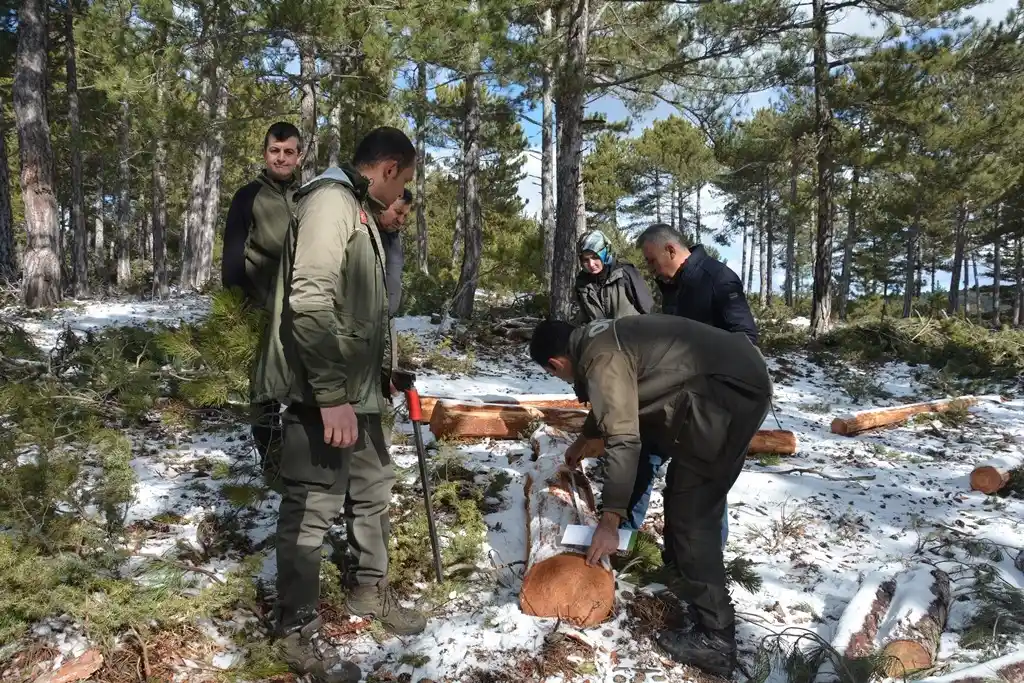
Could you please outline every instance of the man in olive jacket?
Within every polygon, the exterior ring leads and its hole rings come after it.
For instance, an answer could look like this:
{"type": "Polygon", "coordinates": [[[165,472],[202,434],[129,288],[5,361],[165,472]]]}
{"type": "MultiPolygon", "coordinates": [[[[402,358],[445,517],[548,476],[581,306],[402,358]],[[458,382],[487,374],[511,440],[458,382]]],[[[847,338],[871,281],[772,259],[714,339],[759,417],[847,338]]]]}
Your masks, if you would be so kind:
{"type": "MultiPolygon", "coordinates": [[[[270,126],[265,135],[263,153],[265,168],[257,178],[237,191],[233,197],[226,218],[223,238],[222,285],[226,290],[235,286],[243,292],[248,305],[260,309],[268,307],[279,265],[285,235],[292,218],[294,193],[297,187],[295,171],[302,158],[302,145],[300,131],[291,123],[277,122],[270,126]]],[[[280,442],[280,402],[276,400],[251,401],[251,430],[268,485],[279,489],[278,466],[280,442]]]]}
{"type": "Polygon", "coordinates": [[[271,343],[260,361],[262,394],[282,395],[289,408],[284,412],[281,469],[284,491],[279,510],[277,544],[279,631],[286,659],[295,671],[331,682],[350,679],[332,677],[316,645],[319,574],[324,537],[338,511],[344,509],[349,549],[355,563],[349,567],[347,608],[350,614],[375,618],[394,633],[409,635],[424,630],[424,616],[400,606],[386,582],[388,569],[389,503],[395,479],[380,419],[391,398],[392,349],[384,251],[374,216],[400,196],[413,174],[416,151],[406,135],[396,128],[382,127],[370,132],[359,144],[351,167],[329,169],[296,192],[297,214],[285,240],[270,327],[278,332],[278,344],[271,343]]]}
{"type": "Polygon", "coordinates": [[[619,521],[627,514],[642,441],[655,444],[658,452],[671,459],[666,479],[664,542],[673,548],[676,562],[672,589],[691,606],[696,623],[693,631],[673,630],[660,633],[658,643],[673,659],[728,678],[735,667],[735,614],[727,588],[721,541],[722,516],[728,492],[741,472],[749,443],[768,413],[772,386],[764,359],[742,333],[725,331],[687,319],[657,314],[596,321],[578,329],[563,321],[545,321],[538,325],[530,345],[531,358],[552,374],[574,384],[577,394],[592,404],[580,438],[566,452],[566,464],[575,468],[584,452],[593,451],[595,439],[604,443],[606,468],[600,519],[586,561],[596,563],[617,549],[619,521]]]}

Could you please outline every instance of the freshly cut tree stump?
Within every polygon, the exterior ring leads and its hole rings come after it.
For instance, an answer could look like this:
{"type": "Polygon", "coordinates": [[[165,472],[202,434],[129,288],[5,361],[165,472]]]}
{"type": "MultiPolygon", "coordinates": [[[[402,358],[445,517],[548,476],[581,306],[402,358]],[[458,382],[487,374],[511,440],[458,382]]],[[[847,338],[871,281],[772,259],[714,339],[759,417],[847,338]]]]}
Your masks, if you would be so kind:
{"type": "Polygon", "coordinates": [[[530,437],[533,448],[533,469],[527,475],[525,486],[527,521],[527,544],[526,571],[520,594],[521,609],[527,615],[558,618],[581,627],[593,626],[604,621],[610,616],[614,603],[614,580],[608,561],[602,566],[588,567],[584,555],[578,551],[561,546],[561,537],[567,524],[597,525],[596,505],[590,483],[581,471],[570,472],[564,465],[564,452],[573,439],[568,434],[548,426],[543,426],[530,437]],[[575,495],[570,481],[575,484],[575,495]]]}
{"type": "Polygon", "coordinates": [[[580,432],[588,411],[562,408],[541,408],[511,404],[489,403],[464,403],[442,400],[435,404],[430,421],[430,429],[436,438],[455,438],[472,439],[476,438],[519,439],[534,423],[541,422],[560,429],[580,432]]]}
{"type": "MultiPolygon", "coordinates": [[[[464,401],[435,397],[421,397],[424,415],[429,415],[430,429],[436,438],[477,439],[483,438],[506,439],[520,439],[524,431],[536,422],[541,421],[554,427],[572,432],[580,432],[588,411],[572,398],[511,398],[506,402],[493,401],[483,402],[464,401]]],[[[759,430],[753,438],[749,448],[750,455],[766,454],[791,455],[798,451],[796,434],[786,430],[759,430]]]]}
{"type": "Polygon", "coordinates": [[[899,575],[891,605],[884,621],[880,625],[875,639],[887,660],[885,664],[886,673],[893,678],[930,668],[935,664],[941,636],[945,629],[951,600],[949,576],[941,570],[926,565],[899,575]]]}
{"type": "Polygon", "coordinates": [[[971,472],[970,479],[971,489],[990,495],[1000,491],[1009,481],[1011,471],[1024,466],[1024,459],[1008,455],[993,459],[977,467],[971,472]]]}
{"type": "Polygon", "coordinates": [[[941,413],[953,409],[961,409],[974,405],[980,400],[976,397],[968,396],[954,399],[924,402],[892,407],[868,410],[836,417],[831,424],[831,431],[836,434],[850,436],[868,430],[902,423],[917,414],[933,412],[941,413]]]}
{"type": "Polygon", "coordinates": [[[1000,681],[1000,683],[1024,683],[1024,648],[1003,656],[978,664],[968,666],[943,675],[918,679],[916,683],[984,683],[988,681],[1000,681]]]}

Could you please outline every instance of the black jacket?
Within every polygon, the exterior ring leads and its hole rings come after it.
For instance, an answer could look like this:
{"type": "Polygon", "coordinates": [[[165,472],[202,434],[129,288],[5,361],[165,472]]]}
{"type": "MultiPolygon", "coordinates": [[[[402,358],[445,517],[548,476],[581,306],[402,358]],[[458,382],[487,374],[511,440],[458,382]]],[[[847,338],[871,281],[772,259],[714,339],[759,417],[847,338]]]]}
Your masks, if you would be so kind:
{"type": "Polygon", "coordinates": [[[386,284],[389,301],[389,312],[392,317],[396,315],[400,307],[402,298],[402,275],[404,264],[404,249],[401,231],[390,232],[380,229],[380,235],[385,254],[386,284]]]}
{"type": "Polygon", "coordinates": [[[758,330],[743,291],[742,283],[735,272],[719,261],[708,255],[700,244],[691,249],[690,255],[670,282],[658,282],[662,297],[662,313],[692,319],[724,330],[743,332],[755,346],[758,342],[758,330]]]}

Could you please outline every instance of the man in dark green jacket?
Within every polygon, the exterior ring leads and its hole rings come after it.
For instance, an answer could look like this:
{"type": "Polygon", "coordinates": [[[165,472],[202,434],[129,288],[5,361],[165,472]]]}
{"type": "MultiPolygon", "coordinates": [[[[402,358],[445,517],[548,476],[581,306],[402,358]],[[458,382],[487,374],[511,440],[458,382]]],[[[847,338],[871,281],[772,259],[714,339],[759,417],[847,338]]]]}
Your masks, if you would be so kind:
{"type": "Polygon", "coordinates": [[[592,405],[581,436],[566,452],[566,462],[573,468],[600,438],[607,456],[600,521],[586,559],[593,565],[617,549],[619,521],[626,516],[643,441],[655,444],[658,452],[671,459],[665,487],[665,543],[674,548],[676,578],[670,587],[693,608],[696,623],[693,631],[669,630],[659,635],[658,644],[679,662],[694,665],[716,675],[730,677],[736,662],[735,615],[727,589],[721,542],[722,516],[728,492],[741,472],[749,443],[769,411],[772,386],[764,359],[742,333],[725,331],[687,319],[657,314],[596,321],[578,329],[563,321],[545,321],[538,325],[530,345],[531,358],[554,375],[574,384],[577,394],[592,405]]]}
{"type": "MultiPolygon", "coordinates": [[[[250,307],[267,308],[279,266],[284,237],[292,218],[293,198],[297,186],[295,171],[302,158],[301,134],[295,126],[285,121],[272,124],[265,135],[263,153],[265,168],[255,180],[239,189],[233,197],[227,214],[223,239],[222,284],[225,289],[239,287],[250,307]]],[[[280,443],[280,403],[276,400],[263,401],[251,400],[251,429],[267,483],[278,489],[277,465],[280,443]]]]}
{"type": "Polygon", "coordinates": [[[415,151],[407,136],[398,129],[384,127],[370,132],[358,146],[351,167],[329,169],[296,192],[296,219],[285,239],[270,326],[278,331],[279,345],[268,344],[269,353],[260,359],[263,394],[284,396],[288,409],[284,412],[281,469],[284,491],[279,510],[277,541],[279,628],[286,659],[296,671],[331,682],[349,679],[331,677],[315,643],[320,563],[324,537],[338,511],[344,509],[349,549],[354,559],[345,578],[348,587],[347,608],[351,614],[375,618],[392,632],[408,635],[422,631],[426,621],[421,614],[401,607],[387,584],[389,523],[388,509],[395,477],[382,430],[381,415],[391,401],[392,344],[383,250],[375,215],[399,198],[413,174],[415,151]]]}

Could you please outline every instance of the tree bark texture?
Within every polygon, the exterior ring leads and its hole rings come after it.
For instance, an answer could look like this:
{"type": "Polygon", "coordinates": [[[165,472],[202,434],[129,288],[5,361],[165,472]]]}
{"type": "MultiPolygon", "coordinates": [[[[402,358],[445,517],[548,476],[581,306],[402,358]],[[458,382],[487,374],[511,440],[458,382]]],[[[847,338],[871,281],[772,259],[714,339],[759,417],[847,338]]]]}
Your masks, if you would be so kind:
{"type": "Polygon", "coordinates": [[[314,45],[309,37],[305,36],[296,40],[299,48],[301,93],[300,98],[300,112],[304,154],[301,166],[301,179],[303,183],[310,182],[317,174],[317,143],[316,70],[316,57],[314,45]]]}
{"type": "Polygon", "coordinates": [[[830,81],[827,47],[828,17],[826,11],[826,0],[813,0],[813,23],[814,45],[813,49],[814,77],[815,124],[818,139],[816,157],[817,165],[817,219],[815,240],[816,250],[814,261],[811,330],[812,336],[819,336],[828,332],[831,327],[831,293],[833,234],[832,195],[834,180],[833,155],[833,116],[829,99],[830,81]]]}
{"type": "Polygon", "coordinates": [[[426,63],[422,61],[417,64],[417,97],[416,124],[416,143],[417,153],[415,178],[416,194],[415,204],[416,212],[417,261],[420,272],[424,274],[429,274],[428,256],[428,232],[426,218],[426,173],[427,109],[428,105],[427,88],[428,75],[426,63]]]}
{"type": "Polygon", "coordinates": [[[854,253],[854,249],[857,239],[857,221],[859,194],[860,168],[854,164],[852,171],[847,231],[844,241],[844,252],[839,287],[838,314],[839,320],[846,321],[848,313],[848,305],[850,296],[854,253]]]}
{"type": "MultiPolygon", "coordinates": [[[[168,271],[166,253],[167,191],[166,148],[164,125],[161,117],[157,133],[152,141],[151,233],[154,275],[153,280],[153,296],[162,299],[168,296],[168,271]]],[[[164,84],[158,81],[156,88],[158,111],[162,111],[164,84]]]]}
{"type": "MultiPolygon", "coordinates": [[[[555,204],[554,163],[556,154],[554,128],[554,110],[552,60],[545,56],[542,74],[542,123],[541,146],[541,225],[543,240],[542,284],[550,292],[553,262],[555,225],[555,204]]],[[[544,39],[546,43],[550,42],[553,25],[552,11],[549,6],[544,12],[542,21],[544,39]]]]}
{"type": "Polygon", "coordinates": [[[13,87],[13,99],[18,136],[21,171],[20,178],[27,236],[27,242],[23,260],[23,297],[27,308],[50,307],[61,300],[60,238],[58,208],[54,183],[53,157],[46,101],[47,34],[46,3],[41,0],[23,0],[18,15],[18,40],[13,87]]]}
{"type": "Polygon", "coordinates": [[[86,225],[83,173],[81,126],[77,79],[77,60],[74,33],[74,3],[68,0],[64,15],[65,21],[66,81],[68,104],[68,114],[70,133],[69,142],[71,162],[71,224],[73,236],[73,275],[74,295],[79,298],[88,294],[88,237],[86,225]]]}
{"type": "Polygon", "coordinates": [[[10,192],[10,174],[6,147],[7,123],[2,95],[0,95],[0,282],[12,281],[16,278],[18,271],[14,239],[14,225],[12,199],[10,192]]]}
{"type": "Polygon", "coordinates": [[[966,239],[966,228],[967,212],[966,205],[961,202],[956,219],[955,230],[955,243],[950,286],[947,304],[947,314],[953,314],[960,309],[960,292],[961,270],[963,264],[966,239]]]}
{"type": "Polygon", "coordinates": [[[792,153],[790,175],[790,195],[787,216],[787,232],[785,278],[785,302],[787,306],[794,306],[795,297],[796,261],[797,206],[798,196],[799,158],[798,144],[800,139],[794,138],[792,142],[792,153]]]}
{"type": "Polygon", "coordinates": [[[915,261],[920,231],[919,219],[916,215],[914,219],[909,227],[906,245],[905,264],[905,276],[902,317],[906,318],[911,316],[912,310],[914,286],[915,266],[915,261]]]}
{"type": "Polygon", "coordinates": [[[131,148],[130,107],[127,98],[121,100],[121,114],[119,143],[118,181],[116,267],[116,281],[119,286],[125,286],[131,278],[130,242],[131,238],[130,229],[131,217],[130,158],[131,148]]]}
{"type": "MultiPolygon", "coordinates": [[[[468,318],[472,315],[478,281],[483,242],[482,210],[479,189],[481,145],[480,138],[480,107],[478,82],[475,73],[479,68],[479,45],[474,45],[470,59],[470,74],[465,80],[465,129],[464,146],[465,154],[463,167],[465,191],[464,199],[465,207],[463,229],[463,255],[459,279],[452,306],[454,314],[461,318],[468,318]]],[[[470,0],[470,13],[475,16],[477,12],[477,0],[470,0]]]]}
{"type": "MultiPolygon", "coordinates": [[[[203,220],[212,142],[208,136],[202,136],[197,147],[193,168],[191,185],[183,220],[181,240],[182,247],[181,282],[182,287],[191,287],[196,278],[197,263],[200,257],[196,243],[196,237],[202,229],[201,225],[203,220]]],[[[212,124],[211,113],[211,99],[214,86],[212,82],[212,65],[202,70],[199,86],[198,110],[200,120],[205,122],[208,130],[212,124]]]]}

